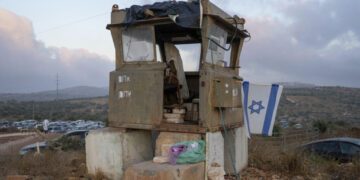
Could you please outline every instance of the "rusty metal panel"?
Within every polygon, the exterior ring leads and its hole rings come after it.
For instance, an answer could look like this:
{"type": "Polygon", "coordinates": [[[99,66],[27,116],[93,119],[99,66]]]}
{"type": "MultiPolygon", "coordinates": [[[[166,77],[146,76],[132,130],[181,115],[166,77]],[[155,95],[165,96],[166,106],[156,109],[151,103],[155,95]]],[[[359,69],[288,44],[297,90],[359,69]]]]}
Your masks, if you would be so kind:
{"type": "Polygon", "coordinates": [[[153,124],[160,124],[162,120],[163,108],[163,72],[165,67],[165,63],[154,63],[152,64],[128,64],[121,66],[119,70],[110,73],[110,82],[109,105],[109,123],[110,127],[120,127],[142,129],[151,129],[153,124]]]}
{"type": "Polygon", "coordinates": [[[240,108],[241,106],[241,96],[240,98],[241,92],[241,81],[236,80],[232,78],[217,77],[214,81],[213,86],[212,93],[213,91],[212,98],[212,106],[214,107],[218,107],[218,106],[222,107],[235,108],[240,108]]]}
{"type": "Polygon", "coordinates": [[[241,106],[241,81],[235,78],[236,75],[227,71],[215,70],[205,65],[200,71],[200,91],[199,89],[200,99],[199,108],[200,124],[204,127],[208,129],[208,131],[216,131],[222,128],[222,124],[220,116],[220,112],[217,103],[216,91],[215,87],[215,83],[219,83],[219,87],[223,92],[219,95],[220,105],[223,112],[223,116],[226,128],[232,128],[241,126],[243,123],[243,110],[241,106]],[[238,89],[237,93],[232,91],[234,87],[238,89]],[[225,89],[230,91],[226,95],[225,89]],[[226,82],[229,84],[227,88],[225,86],[226,82]],[[230,83],[232,89],[230,90],[230,83]]]}

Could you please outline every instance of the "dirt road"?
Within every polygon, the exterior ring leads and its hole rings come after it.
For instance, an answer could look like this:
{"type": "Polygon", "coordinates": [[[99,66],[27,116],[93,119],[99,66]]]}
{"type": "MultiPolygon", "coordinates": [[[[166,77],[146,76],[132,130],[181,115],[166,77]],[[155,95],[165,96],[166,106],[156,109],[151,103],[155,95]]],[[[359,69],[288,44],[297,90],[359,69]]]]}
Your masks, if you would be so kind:
{"type": "Polygon", "coordinates": [[[59,136],[61,134],[42,134],[42,136],[36,133],[11,133],[7,134],[1,134],[0,137],[0,156],[7,155],[14,155],[18,154],[21,148],[27,145],[35,143],[44,141],[44,137],[48,140],[54,139],[55,138],[59,136]]]}

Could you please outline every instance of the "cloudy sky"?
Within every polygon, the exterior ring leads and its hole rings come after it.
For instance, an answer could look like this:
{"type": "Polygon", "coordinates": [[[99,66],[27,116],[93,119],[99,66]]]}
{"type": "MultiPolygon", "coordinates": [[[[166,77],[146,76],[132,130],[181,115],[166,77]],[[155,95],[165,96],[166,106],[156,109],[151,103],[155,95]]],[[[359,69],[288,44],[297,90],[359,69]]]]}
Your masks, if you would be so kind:
{"type": "MultiPolygon", "coordinates": [[[[236,14],[246,19],[245,27],[251,33],[252,37],[250,41],[245,43],[241,57],[241,75],[247,80],[262,83],[293,81],[331,86],[335,85],[353,87],[360,87],[360,25],[358,18],[360,14],[360,0],[354,0],[219,0],[212,1],[231,15],[236,14]]],[[[114,68],[114,49],[110,34],[104,27],[110,22],[110,12],[113,4],[117,4],[122,8],[128,7],[132,4],[148,4],[156,1],[150,0],[104,0],[100,1],[92,0],[79,0],[75,1],[67,0],[48,1],[42,0],[0,0],[0,93],[9,92],[30,92],[55,89],[56,74],[59,73],[60,87],[62,88],[80,85],[99,86],[108,86],[108,75],[114,68]]],[[[198,48],[182,48],[183,59],[188,59],[185,69],[192,70],[196,68],[195,58],[198,48]]]]}

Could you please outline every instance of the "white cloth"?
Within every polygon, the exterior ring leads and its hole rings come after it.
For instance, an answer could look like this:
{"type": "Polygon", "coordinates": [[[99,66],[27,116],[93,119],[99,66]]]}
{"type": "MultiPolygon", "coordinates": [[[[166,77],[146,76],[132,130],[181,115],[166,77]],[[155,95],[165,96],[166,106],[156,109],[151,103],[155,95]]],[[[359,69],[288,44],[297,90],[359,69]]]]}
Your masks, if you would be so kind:
{"type": "Polygon", "coordinates": [[[48,129],[49,122],[48,119],[45,119],[43,122],[43,130],[47,131],[48,129]]]}
{"type": "Polygon", "coordinates": [[[245,124],[248,130],[248,137],[250,138],[252,134],[264,134],[270,136],[272,135],[273,125],[274,125],[277,108],[279,102],[283,87],[277,84],[272,84],[266,85],[250,83],[245,80],[242,85],[242,99],[244,110],[244,114],[245,124]]]}

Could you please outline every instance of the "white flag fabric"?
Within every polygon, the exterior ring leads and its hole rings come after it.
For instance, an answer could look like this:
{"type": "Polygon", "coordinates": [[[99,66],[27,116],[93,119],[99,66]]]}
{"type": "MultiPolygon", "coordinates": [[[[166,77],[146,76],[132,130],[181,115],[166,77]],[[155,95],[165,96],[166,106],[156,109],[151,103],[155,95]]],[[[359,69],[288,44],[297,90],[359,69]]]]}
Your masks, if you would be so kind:
{"type": "Polygon", "coordinates": [[[248,137],[250,138],[252,134],[263,134],[271,136],[275,119],[277,108],[279,102],[283,87],[277,84],[266,85],[250,83],[248,81],[244,81],[242,85],[242,98],[244,113],[245,124],[248,130],[248,137]]]}

